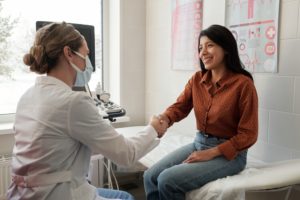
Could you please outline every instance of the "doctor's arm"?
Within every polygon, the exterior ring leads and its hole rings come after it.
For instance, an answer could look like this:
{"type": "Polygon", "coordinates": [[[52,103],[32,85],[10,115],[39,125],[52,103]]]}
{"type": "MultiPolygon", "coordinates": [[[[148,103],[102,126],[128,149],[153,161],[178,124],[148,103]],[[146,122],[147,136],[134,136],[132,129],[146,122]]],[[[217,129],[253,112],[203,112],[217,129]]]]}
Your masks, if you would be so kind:
{"type": "Polygon", "coordinates": [[[156,138],[163,134],[164,128],[160,127],[159,119],[154,117],[144,129],[128,138],[119,133],[106,121],[100,115],[97,108],[93,104],[92,100],[89,100],[89,97],[81,97],[79,98],[75,98],[70,108],[69,131],[69,135],[76,140],[90,148],[93,153],[101,154],[115,163],[124,166],[128,166],[133,164],[156,146],[160,141],[156,138]]]}

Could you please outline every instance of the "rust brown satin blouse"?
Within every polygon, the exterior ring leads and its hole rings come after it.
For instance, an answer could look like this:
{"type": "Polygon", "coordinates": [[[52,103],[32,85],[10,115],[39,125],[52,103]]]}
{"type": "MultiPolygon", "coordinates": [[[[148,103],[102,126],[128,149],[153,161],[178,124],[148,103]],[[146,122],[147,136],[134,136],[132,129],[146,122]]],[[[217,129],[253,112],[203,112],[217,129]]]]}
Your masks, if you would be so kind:
{"type": "Polygon", "coordinates": [[[229,72],[220,79],[214,86],[211,82],[211,72],[204,73],[200,71],[193,75],[186,85],[184,90],[177,99],[176,103],[167,108],[163,114],[168,116],[170,120],[170,125],[181,120],[187,116],[193,108],[196,117],[197,129],[211,135],[228,139],[227,141],[219,145],[218,147],[222,154],[229,160],[233,159],[239,152],[248,148],[256,142],[258,133],[258,99],[256,90],[253,81],[245,75],[229,72]]]}

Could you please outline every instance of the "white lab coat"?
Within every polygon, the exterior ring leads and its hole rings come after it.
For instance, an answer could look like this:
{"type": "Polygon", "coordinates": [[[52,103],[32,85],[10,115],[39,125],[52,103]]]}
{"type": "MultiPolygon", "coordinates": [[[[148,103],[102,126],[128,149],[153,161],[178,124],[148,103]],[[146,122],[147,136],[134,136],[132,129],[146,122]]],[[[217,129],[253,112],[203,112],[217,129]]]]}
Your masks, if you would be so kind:
{"type": "Polygon", "coordinates": [[[23,185],[12,183],[7,193],[8,199],[20,199],[25,200],[29,199],[40,200],[46,199],[55,200],[61,199],[66,200],[72,199],[81,200],[104,199],[96,195],[96,188],[88,184],[86,180],[90,161],[91,153],[101,154],[118,164],[127,166],[134,163],[149,151],[157,142],[156,138],[157,134],[155,130],[152,126],[148,126],[133,138],[124,138],[122,134],[117,133],[111,125],[100,116],[97,108],[89,96],[80,92],[75,92],[63,82],[55,78],[46,76],[42,76],[37,78],[35,85],[26,92],[21,98],[18,104],[14,127],[16,143],[13,150],[12,173],[25,179],[27,185],[23,185]]]}

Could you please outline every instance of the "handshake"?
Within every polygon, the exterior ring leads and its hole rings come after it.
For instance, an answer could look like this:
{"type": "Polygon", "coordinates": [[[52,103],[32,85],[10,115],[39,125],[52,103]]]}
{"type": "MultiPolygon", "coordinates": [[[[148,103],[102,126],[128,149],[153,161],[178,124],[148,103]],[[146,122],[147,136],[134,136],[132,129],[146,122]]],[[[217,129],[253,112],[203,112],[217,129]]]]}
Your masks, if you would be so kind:
{"type": "Polygon", "coordinates": [[[167,130],[169,126],[169,122],[170,122],[167,116],[163,115],[158,115],[160,116],[152,116],[150,121],[149,124],[150,125],[155,129],[158,134],[158,138],[160,138],[164,135],[167,130]]]}

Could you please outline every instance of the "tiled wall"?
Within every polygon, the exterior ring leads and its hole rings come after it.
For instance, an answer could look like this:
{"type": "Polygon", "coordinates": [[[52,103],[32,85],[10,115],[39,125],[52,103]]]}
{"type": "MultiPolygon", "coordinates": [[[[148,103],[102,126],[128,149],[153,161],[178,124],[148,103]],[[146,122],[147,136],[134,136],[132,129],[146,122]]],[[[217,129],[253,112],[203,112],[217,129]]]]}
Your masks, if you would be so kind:
{"type": "Polygon", "coordinates": [[[259,96],[260,116],[259,142],[251,149],[250,154],[267,161],[275,161],[296,158],[300,158],[300,84],[299,80],[300,76],[300,22],[299,18],[300,0],[281,0],[279,34],[279,56],[278,73],[270,74],[255,74],[255,82],[259,96]]]}
{"type": "MultiPolygon", "coordinates": [[[[300,10],[300,0],[282,0],[280,7],[280,16],[278,73],[258,73],[254,74],[255,83],[259,97],[259,137],[258,142],[249,151],[251,155],[263,160],[270,162],[295,158],[300,158],[300,10]]],[[[186,82],[193,72],[179,71],[172,70],[170,66],[171,6],[170,1],[151,0],[147,2],[147,7],[146,68],[146,118],[155,113],[160,113],[173,101],[182,90],[186,82]]],[[[204,3],[204,13],[203,26],[206,27],[214,23],[222,24],[224,21],[221,16],[224,11],[224,6],[219,6],[220,0],[206,0],[204,3]],[[222,13],[218,15],[210,13],[222,13]]],[[[177,124],[177,128],[191,134],[195,131],[195,124],[192,112],[188,118],[177,124]]]]}

